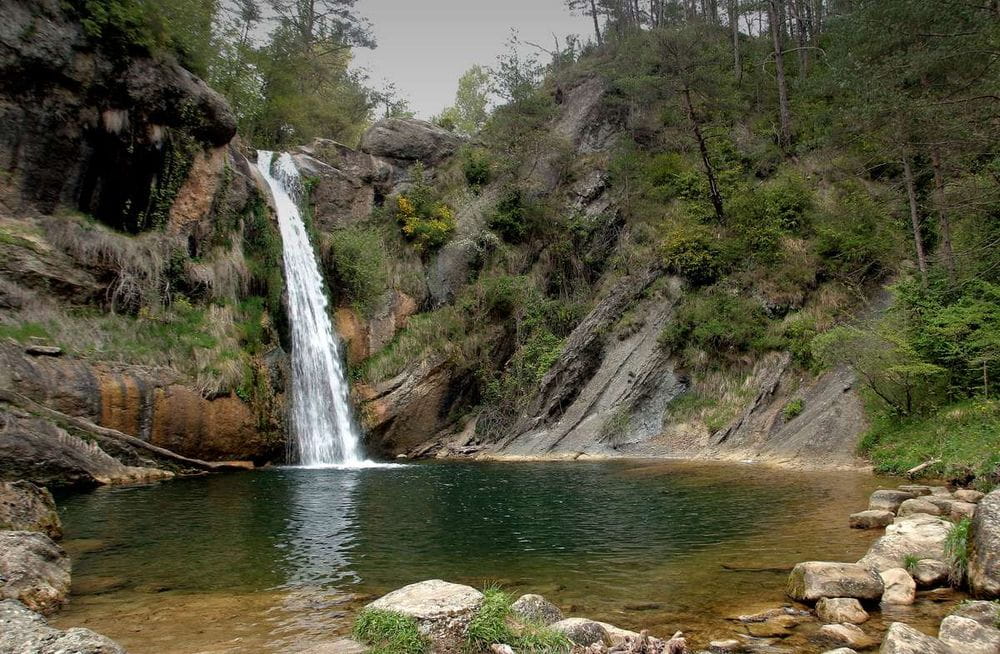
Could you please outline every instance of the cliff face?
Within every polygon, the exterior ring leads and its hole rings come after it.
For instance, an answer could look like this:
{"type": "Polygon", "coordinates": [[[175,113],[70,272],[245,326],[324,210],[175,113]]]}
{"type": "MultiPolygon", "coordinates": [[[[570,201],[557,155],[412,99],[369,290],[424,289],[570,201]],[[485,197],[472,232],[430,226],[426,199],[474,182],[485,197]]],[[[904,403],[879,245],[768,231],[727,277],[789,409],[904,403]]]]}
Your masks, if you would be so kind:
{"type": "Polygon", "coordinates": [[[171,59],[110,51],[92,40],[60,1],[5,2],[0,23],[0,270],[0,328],[21,345],[2,339],[0,385],[65,413],[94,421],[188,456],[212,460],[249,459],[261,462],[281,457],[283,356],[280,345],[280,284],[265,285],[262,278],[280,276],[280,242],[276,257],[261,246],[274,234],[255,173],[238,147],[235,118],[225,99],[171,59]],[[255,317],[263,336],[253,353],[238,353],[240,306],[270,292],[271,304],[255,317]],[[152,351],[179,339],[191,354],[188,362],[152,351]],[[61,357],[31,355],[32,345],[62,346],[61,357]],[[218,355],[201,362],[198,347],[214,343],[218,355]],[[194,379],[195,367],[208,375],[194,379]]]}

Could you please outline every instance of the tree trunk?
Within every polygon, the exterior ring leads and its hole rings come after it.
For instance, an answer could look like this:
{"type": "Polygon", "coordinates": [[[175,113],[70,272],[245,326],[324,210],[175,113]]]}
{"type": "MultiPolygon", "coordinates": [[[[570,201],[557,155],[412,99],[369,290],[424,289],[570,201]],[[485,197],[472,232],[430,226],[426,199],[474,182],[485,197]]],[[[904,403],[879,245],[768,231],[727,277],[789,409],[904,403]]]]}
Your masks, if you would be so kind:
{"type": "Polygon", "coordinates": [[[791,121],[782,45],[782,30],[780,22],[778,7],[778,0],[768,0],[768,12],[774,50],[776,82],[778,87],[779,105],[779,118],[780,124],[779,143],[783,151],[787,152],[791,144],[791,121]]]}
{"type": "Polygon", "coordinates": [[[734,69],[738,87],[742,81],[742,67],[740,45],[740,37],[738,21],[739,21],[739,0],[728,0],[728,17],[732,34],[734,61],[734,69]]]}
{"type": "Polygon", "coordinates": [[[682,95],[685,104],[685,108],[691,123],[693,133],[696,138],[710,188],[711,200],[717,217],[720,222],[724,222],[725,218],[722,198],[718,186],[714,171],[710,161],[708,149],[701,130],[700,125],[691,100],[690,89],[685,86],[682,90],[682,95]]]}
{"type": "Polygon", "coordinates": [[[943,177],[940,154],[936,146],[932,150],[932,165],[934,174],[935,194],[935,202],[939,218],[941,244],[940,242],[941,257],[944,264],[950,281],[954,283],[956,279],[955,263],[951,239],[951,233],[950,220],[947,212],[943,177]]]}
{"type": "Polygon", "coordinates": [[[593,20],[593,24],[597,43],[600,47],[602,43],[602,37],[599,24],[598,11],[596,4],[596,0],[590,0],[591,12],[590,12],[593,20]]]}
{"type": "Polygon", "coordinates": [[[927,279],[927,262],[924,248],[922,232],[916,196],[914,179],[911,166],[909,154],[905,154],[902,160],[904,171],[904,176],[909,205],[911,222],[914,235],[915,247],[919,269],[921,274],[922,282],[926,285],[927,279]]]}
{"type": "Polygon", "coordinates": [[[806,77],[808,68],[808,57],[807,40],[806,23],[799,0],[789,0],[790,8],[794,17],[796,26],[796,34],[798,49],[799,67],[799,76],[803,79],[806,77]]]}

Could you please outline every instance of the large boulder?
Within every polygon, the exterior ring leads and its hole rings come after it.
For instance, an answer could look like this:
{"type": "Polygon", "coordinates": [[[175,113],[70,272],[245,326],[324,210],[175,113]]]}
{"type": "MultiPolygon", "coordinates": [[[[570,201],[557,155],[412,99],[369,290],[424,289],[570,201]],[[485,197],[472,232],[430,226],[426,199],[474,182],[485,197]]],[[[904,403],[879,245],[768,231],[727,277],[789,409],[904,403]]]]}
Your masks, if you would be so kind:
{"type": "Polygon", "coordinates": [[[910,572],[918,587],[923,588],[933,588],[945,585],[951,574],[951,566],[944,562],[932,559],[920,559],[910,572]]]}
{"type": "Polygon", "coordinates": [[[557,606],[540,595],[534,594],[525,594],[518,598],[511,606],[512,613],[521,620],[544,625],[549,625],[564,619],[563,613],[557,606]]]}
{"type": "Polygon", "coordinates": [[[880,654],[956,654],[948,646],[938,639],[922,633],[903,623],[893,622],[884,637],[880,654]]]}
{"type": "Polygon", "coordinates": [[[987,626],[973,619],[954,615],[945,618],[941,624],[938,638],[955,651],[964,654],[997,654],[1000,650],[1000,630],[994,626],[987,626]]]}
{"type": "Polygon", "coordinates": [[[858,561],[859,565],[879,572],[893,568],[903,567],[906,556],[915,556],[922,559],[946,560],[944,543],[952,523],[935,516],[923,514],[915,514],[897,520],[886,528],[886,533],[874,543],[864,557],[858,561]]]}
{"type": "Polygon", "coordinates": [[[913,604],[916,596],[916,582],[904,568],[892,568],[879,573],[885,586],[881,601],[884,604],[907,605],[913,604]]]}
{"type": "Polygon", "coordinates": [[[898,515],[903,517],[920,513],[931,515],[942,515],[943,511],[937,504],[933,503],[926,498],[922,497],[905,500],[898,508],[898,515]]]}
{"type": "Polygon", "coordinates": [[[887,510],[895,513],[903,502],[916,497],[913,493],[897,490],[877,490],[870,495],[869,510],[887,510]]]}
{"type": "Polygon", "coordinates": [[[366,609],[387,611],[397,613],[414,618],[418,623],[421,633],[430,639],[436,651],[458,651],[463,643],[470,623],[483,601],[483,594],[470,586],[451,583],[434,579],[409,585],[392,592],[367,605],[366,609]]]}
{"type": "Polygon", "coordinates": [[[63,631],[50,627],[42,616],[30,610],[21,603],[14,600],[0,601],[0,654],[126,654],[126,650],[118,644],[103,636],[84,628],[73,628],[63,631]]]}
{"type": "Polygon", "coordinates": [[[606,629],[598,622],[583,618],[568,618],[549,625],[552,630],[563,635],[576,645],[587,646],[597,643],[603,643],[610,638],[606,629]]]}
{"type": "Polygon", "coordinates": [[[425,121],[415,119],[389,118],[376,123],[363,134],[361,141],[361,150],[371,155],[410,162],[421,162],[427,165],[436,165],[455,152],[464,141],[461,137],[444,129],[425,121]]]}
{"type": "Polygon", "coordinates": [[[863,608],[858,600],[853,598],[821,598],[816,605],[816,612],[821,621],[828,623],[840,623],[861,624],[869,620],[869,615],[863,608]]]}
{"type": "Polygon", "coordinates": [[[2,531],[0,535],[0,600],[12,599],[20,601],[30,609],[45,614],[55,611],[63,605],[70,590],[70,560],[64,551],[46,535],[37,532],[17,531],[2,531]]]}
{"type": "Polygon", "coordinates": [[[875,573],[860,565],[848,563],[810,561],[797,564],[790,574],[786,589],[788,596],[798,601],[813,603],[823,598],[852,598],[864,601],[876,601],[880,599],[884,590],[882,579],[875,573]]]}
{"type": "Polygon", "coordinates": [[[939,508],[940,514],[957,521],[965,517],[972,518],[976,511],[976,504],[959,500],[954,498],[935,496],[933,495],[923,499],[939,508]]]}
{"type": "Polygon", "coordinates": [[[980,600],[961,603],[952,613],[952,615],[963,617],[975,620],[981,624],[988,627],[992,627],[1000,625],[1000,603],[980,600]]]}
{"type": "Polygon", "coordinates": [[[987,599],[1000,597],[1000,488],[991,492],[980,500],[972,525],[971,536],[972,550],[969,558],[968,571],[969,584],[973,594],[977,597],[987,599]]]}
{"type": "Polygon", "coordinates": [[[52,495],[48,490],[26,481],[0,482],[0,530],[25,531],[35,531],[44,533],[56,541],[62,537],[62,527],[52,495]]]}

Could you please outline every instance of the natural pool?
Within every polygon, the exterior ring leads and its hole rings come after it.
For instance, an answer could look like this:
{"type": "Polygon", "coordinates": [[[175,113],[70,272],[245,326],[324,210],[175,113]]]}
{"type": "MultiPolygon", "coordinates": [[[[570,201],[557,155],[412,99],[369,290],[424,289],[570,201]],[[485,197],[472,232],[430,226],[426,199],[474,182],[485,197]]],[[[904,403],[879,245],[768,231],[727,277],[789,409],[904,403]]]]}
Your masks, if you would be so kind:
{"type": "Polygon", "coordinates": [[[72,604],[55,621],[58,626],[87,626],[122,642],[132,652],[294,652],[348,632],[355,609],[375,596],[417,580],[438,578],[480,586],[496,581],[515,593],[538,592],[560,604],[568,615],[589,617],[667,635],[682,629],[698,644],[735,630],[724,618],[782,604],[787,568],[802,559],[857,560],[875,536],[847,528],[847,514],[863,508],[872,489],[891,482],[857,472],[795,472],[759,466],[636,461],[587,463],[425,463],[381,469],[347,470],[273,469],[186,479],[150,486],[107,488],[59,499],[74,568],[72,604]]]}

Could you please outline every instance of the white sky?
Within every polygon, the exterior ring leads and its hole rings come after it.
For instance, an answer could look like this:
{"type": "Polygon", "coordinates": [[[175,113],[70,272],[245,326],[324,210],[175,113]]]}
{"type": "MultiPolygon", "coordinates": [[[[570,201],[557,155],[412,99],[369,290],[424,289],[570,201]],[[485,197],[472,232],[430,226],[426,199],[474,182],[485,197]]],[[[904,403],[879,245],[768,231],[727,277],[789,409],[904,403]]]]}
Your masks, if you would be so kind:
{"type": "MultiPolygon", "coordinates": [[[[512,28],[517,28],[521,41],[531,41],[552,49],[552,33],[558,34],[561,44],[566,34],[578,34],[585,38],[591,37],[592,23],[585,17],[572,16],[565,7],[564,0],[357,0],[356,11],[372,21],[378,46],[375,50],[355,49],[356,66],[369,70],[372,86],[380,89],[384,81],[393,82],[400,95],[409,101],[410,108],[421,118],[429,118],[453,102],[459,76],[473,65],[492,66],[503,49],[512,28]]],[[[542,53],[542,62],[548,57],[542,53]]]]}

